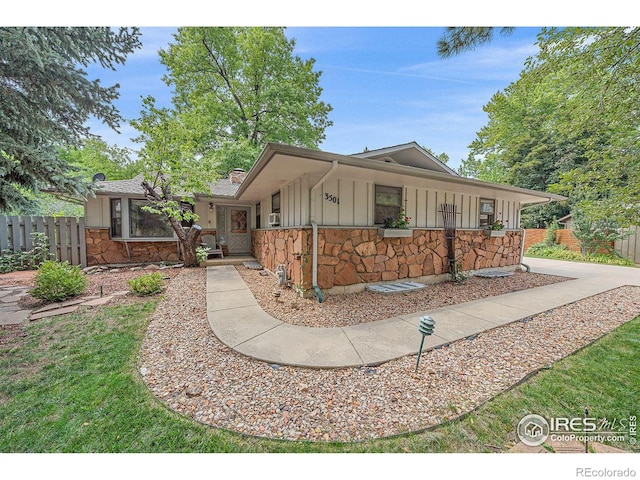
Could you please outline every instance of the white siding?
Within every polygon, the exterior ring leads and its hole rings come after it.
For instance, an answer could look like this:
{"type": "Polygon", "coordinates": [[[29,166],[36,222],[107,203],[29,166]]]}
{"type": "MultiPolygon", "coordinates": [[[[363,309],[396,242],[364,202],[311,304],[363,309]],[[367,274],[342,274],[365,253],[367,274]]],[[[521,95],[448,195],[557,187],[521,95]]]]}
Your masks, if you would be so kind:
{"type": "Polygon", "coordinates": [[[85,208],[85,223],[87,227],[101,227],[103,228],[110,227],[110,207],[109,198],[104,196],[96,196],[95,198],[91,197],[88,198],[85,208]]]}
{"type": "Polygon", "coordinates": [[[404,195],[405,216],[410,217],[410,227],[414,227],[417,226],[417,220],[418,202],[417,204],[418,190],[420,189],[413,187],[406,187],[404,190],[404,195]]]}
{"type": "MultiPolygon", "coordinates": [[[[316,212],[315,217],[318,224],[330,226],[373,226],[375,185],[371,182],[349,178],[329,177],[316,191],[314,200],[316,212]]],[[[479,208],[480,196],[476,195],[456,193],[406,185],[403,189],[404,200],[403,205],[406,209],[406,215],[411,217],[410,226],[414,228],[443,228],[441,205],[447,203],[457,205],[456,227],[460,229],[479,229],[479,208]]],[[[310,188],[318,179],[304,175],[281,188],[281,227],[287,227],[308,225],[310,221],[310,188]]],[[[496,198],[495,202],[496,219],[502,219],[510,229],[518,225],[518,203],[502,198],[496,198]]],[[[260,202],[265,226],[271,209],[271,195],[260,202]]]]}
{"type": "Polygon", "coordinates": [[[372,208],[370,213],[370,201],[369,203],[370,196],[371,184],[363,182],[354,182],[354,198],[353,202],[354,218],[354,226],[367,226],[372,223],[372,208]]]}

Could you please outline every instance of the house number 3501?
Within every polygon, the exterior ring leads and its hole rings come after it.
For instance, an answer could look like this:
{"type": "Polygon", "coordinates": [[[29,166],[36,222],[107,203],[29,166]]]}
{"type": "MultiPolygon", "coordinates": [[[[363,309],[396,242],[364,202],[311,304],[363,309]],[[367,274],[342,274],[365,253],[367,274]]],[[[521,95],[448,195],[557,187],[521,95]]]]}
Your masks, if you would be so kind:
{"type": "Polygon", "coordinates": [[[328,193],[325,193],[325,200],[335,204],[339,204],[339,197],[337,197],[328,193]]]}

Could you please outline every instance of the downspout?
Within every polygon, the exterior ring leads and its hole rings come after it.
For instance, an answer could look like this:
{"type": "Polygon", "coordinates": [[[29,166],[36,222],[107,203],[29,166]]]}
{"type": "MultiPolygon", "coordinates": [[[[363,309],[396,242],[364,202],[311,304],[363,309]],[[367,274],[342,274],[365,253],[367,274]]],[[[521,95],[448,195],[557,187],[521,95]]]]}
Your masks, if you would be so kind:
{"type": "MultiPolygon", "coordinates": [[[[525,236],[525,229],[521,228],[522,233],[521,244],[519,264],[524,266],[527,272],[530,272],[530,268],[529,265],[523,263],[524,252],[525,236]]],[[[523,207],[519,208],[519,220],[521,217],[521,212],[526,209],[535,207],[547,204],[552,202],[552,198],[548,198],[545,202],[537,203],[523,207]]]]}
{"type": "Polygon", "coordinates": [[[316,206],[315,193],[320,186],[334,173],[338,166],[338,161],[333,159],[331,167],[315,185],[310,189],[310,222],[312,226],[312,286],[320,303],[323,303],[323,294],[317,284],[317,274],[318,258],[317,254],[318,234],[318,229],[315,217],[316,206]]]}

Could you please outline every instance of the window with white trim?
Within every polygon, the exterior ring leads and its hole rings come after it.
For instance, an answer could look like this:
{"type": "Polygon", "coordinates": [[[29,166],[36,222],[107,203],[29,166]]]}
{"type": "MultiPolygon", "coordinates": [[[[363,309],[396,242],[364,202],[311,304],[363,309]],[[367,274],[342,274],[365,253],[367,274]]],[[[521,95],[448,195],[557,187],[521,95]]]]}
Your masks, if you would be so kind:
{"type": "Polygon", "coordinates": [[[480,228],[490,228],[495,220],[495,199],[480,199],[479,224],[480,228]]]}
{"type": "Polygon", "coordinates": [[[375,198],[374,221],[375,224],[385,224],[385,219],[390,217],[394,220],[396,220],[402,208],[402,187],[398,187],[379,185],[375,185],[375,198]]]}

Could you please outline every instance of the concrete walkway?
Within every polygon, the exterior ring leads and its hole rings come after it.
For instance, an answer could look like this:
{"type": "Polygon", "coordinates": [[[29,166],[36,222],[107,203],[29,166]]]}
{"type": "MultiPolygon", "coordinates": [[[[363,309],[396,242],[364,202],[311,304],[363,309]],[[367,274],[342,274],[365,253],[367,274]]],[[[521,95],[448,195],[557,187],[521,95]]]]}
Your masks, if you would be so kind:
{"type": "Polygon", "coordinates": [[[531,267],[532,272],[570,277],[574,280],[421,312],[409,312],[405,315],[373,322],[338,328],[313,328],[292,325],[275,319],[262,310],[234,266],[207,267],[207,315],[210,326],[220,341],[240,353],[264,362],[314,368],[348,367],[378,364],[403,356],[417,354],[422,337],[417,330],[420,316],[429,314],[436,322],[434,334],[425,339],[423,351],[550,310],[623,285],[640,285],[640,269],[549,260],[525,258],[524,262],[531,267]]]}

